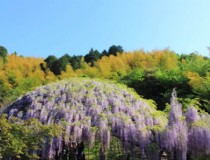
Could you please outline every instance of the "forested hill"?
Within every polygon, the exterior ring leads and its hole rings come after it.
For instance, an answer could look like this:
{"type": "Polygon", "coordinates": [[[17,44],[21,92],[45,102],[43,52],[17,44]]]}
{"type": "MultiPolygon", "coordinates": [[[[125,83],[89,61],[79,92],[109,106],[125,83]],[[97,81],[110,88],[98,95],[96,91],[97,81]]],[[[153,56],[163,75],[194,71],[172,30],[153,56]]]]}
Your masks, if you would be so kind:
{"type": "Polygon", "coordinates": [[[56,57],[52,54],[45,59],[19,56],[16,53],[8,54],[5,47],[0,46],[0,95],[0,102],[1,108],[8,104],[28,91],[32,90],[36,87],[55,81],[71,77],[85,77],[105,79],[110,79],[127,85],[135,90],[139,94],[148,99],[153,99],[157,104],[159,109],[163,110],[168,102],[169,102],[170,94],[173,88],[176,88],[178,95],[184,106],[188,104],[193,104],[209,112],[210,114],[210,60],[208,57],[204,57],[196,53],[186,54],[178,54],[168,49],[162,50],[154,50],[150,52],[145,52],[144,50],[140,50],[132,52],[124,52],[123,47],[114,45],[100,53],[98,50],[92,49],[84,56],[70,56],[66,54],[60,57],[56,57]]]}

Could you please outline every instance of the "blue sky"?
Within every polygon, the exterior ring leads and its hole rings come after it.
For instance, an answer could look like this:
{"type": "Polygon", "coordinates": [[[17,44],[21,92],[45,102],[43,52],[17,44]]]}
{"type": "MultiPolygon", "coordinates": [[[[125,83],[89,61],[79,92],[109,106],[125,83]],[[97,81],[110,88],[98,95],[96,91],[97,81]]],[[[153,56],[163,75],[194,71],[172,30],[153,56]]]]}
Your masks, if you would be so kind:
{"type": "Polygon", "coordinates": [[[9,53],[16,51],[19,55],[39,57],[46,57],[52,54],[59,57],[66,53],[73,55],[83,55],[88,53],[91,47],[100,51],[107,49],[113,44],[122,46],[127,51],[131,51],[141,49],[148,51],[155,49],[160,49],[169,48],[178,53],[190,53],[196,51],[200,54],[208,56],[207,46],[210,46],[210,0],[58,0],[0,0],[0,44],[6,47],[9,53]]]}

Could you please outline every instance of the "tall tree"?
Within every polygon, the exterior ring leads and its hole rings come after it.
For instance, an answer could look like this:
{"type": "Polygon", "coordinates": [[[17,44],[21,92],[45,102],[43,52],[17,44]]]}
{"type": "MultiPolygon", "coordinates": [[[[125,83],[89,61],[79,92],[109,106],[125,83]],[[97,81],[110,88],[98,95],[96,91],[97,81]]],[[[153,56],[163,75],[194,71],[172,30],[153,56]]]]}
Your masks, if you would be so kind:
{"type": "Polygon", "coordinates": [[[66,70],[66,66],[69,64],[70,64],[71,57],[67,54],[64,55],[57,60],[53,62],[53,68],[52,69],[54,70],[52,70],[55,75],[60,75],[62,71],[65,71],[66,70]]]}
{"type": "Polygon", "coordinates": [[[108,54],[109,55],[107,56],[112,55],[116,56],[118,52],[119,53],[123,53],[124,51],[122,46],[118,45],[119,46],[113,45],[109,48],[108,54]]]}
{"type": "Polygon", "coordinates": [[[76,55],[72,56],[70,62],[73,69],[74,70],[81,68],[81,62],[82,56],[74,56],[76,55]]]}
{"type": "Polygon", "coordinates": [[[67,64],[68,66],[69,62],[70,64],[71,58],[66,52],[66,54],[59,58],[58,60],[60,65],[60,69],[61,71],[65,71],[66,67],[67,64]]]}
{"type": "Polygon", "coordinates": [[[94,50],[92,47],[88,54],[84,56],[84,58],[86,62],[86,63],[90,63],[92,67],[93,65],[94,67],[94,62],[98,60],[100,57],[100,52],[98,50],[94,50]]]}
{"type": "Polygon", "coordinates": [[[58,58],[53,55],[49,55],[44,61],[46,62],[48,68],[52,71],[53,71],[52,67],[53,69],[53,64],[57,59],[58,58]]]}
{"type": "Polygon", "coordinates": [[[8,54],[8,53],[7,49],[3,46],[0,46],[0,58],[1,56],[5,64],[6,61],[6,58],[8,54]]]}
{"type": "Polygon", "coordinates": [[[100,58],[102,58],[104,56],[108,56],[108,51],[107,50],[103,50],[101,53],[100,58]]]}

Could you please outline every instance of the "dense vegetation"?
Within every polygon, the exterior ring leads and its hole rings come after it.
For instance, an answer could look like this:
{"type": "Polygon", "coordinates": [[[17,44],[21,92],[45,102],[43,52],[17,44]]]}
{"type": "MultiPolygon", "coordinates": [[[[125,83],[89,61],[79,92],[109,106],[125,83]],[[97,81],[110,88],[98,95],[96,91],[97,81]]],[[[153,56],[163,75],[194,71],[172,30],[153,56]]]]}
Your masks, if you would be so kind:
{"type": "Polygon", "coordinates": [[[209,100],[210,90],[210,59],[194,53],[188,55],[184,54],[179,55],[174,52],[167,49],[163,50],[155,50],[150,52],[146,52],[142,50],[131,52],[124,52],[122,47],[113,45],[107,51],[105,50],[100,53],[98,50],[92,49],[84,56],[70,56],[66,54],[58,58],[52,55],[48,56],[46,59],[26,57],[19,56],[15,53],[8,55],[6,49],[2,46],[0,57],[0,82],[0,106],[2,107],[11,102],[21,95],[39,86],[58,80],[71,77],[85,77],[107,79],[111,79],[135,89],[137,93],[148,99],[154,99],[158,106],[158,109],[163,110],[169,101],[172,89],[176,87],[180,99],[184,105],[184,109],[189,104],[195,104],[206,111],[210,113],[210,104],[209,100]]]}
{"type": "Polygon", "coordinates": [[[23,120],[25,121],[13,117],[12,116],[10,120],[8,120],[6,115],[5,115],[0,114],[0,129],[1,130],[0,135],[0,159],[4,160],[13,159],[21,159],[25,160],[32,159],[37,159],[39,158],[37,153],[41,150],[40,146],[45,142],[46,137],[51,138],[60,135],[61,127],[58,125],[44,125],[40,123],[37,119],[23,120]]]}
{"type": "Polygon", "coordinates": [[[80,78],[74,78],[74,79],[62,81],[40,87],[33,91],[28,93],[4,109],[3,112],[7,114],[8,121],[5,116],[1,116],[0,125],[1,129],[0,135],[2,143],[0,145],[0,154],[3,159],[7,159],[15,157],[22,159],[41,157],[43,159],[53,159],[60,156],[66,157],[66,151],[71,148],[69,144],[74,141],[81,141],[85,142],[86,146],[90,148],[100,141],[100,153],[105,156],[106,155],[113,137],[117,138],[121,143],[123,148],[122,152],[127,155],[134,156],[134,148],[136,147],[140,153],[137,158],[145,157],[149,160],[159,160],[160,152],[165,151],[169,157],[175,160],[186,160],[187,158],[192,160],[203,159],[207,159],[210,155],[210,117],[207,113],[197,110],[194,106],[189,106],[186,112],[183,113],[181,104],[177,100],[175,89],[173,92],[170,104],[170,111],[168,115],[161,111],[157,111],[152,101],[141,98],[136,93],[122,85],[110,83],[109,81],[105,81],[80,78]],[[40,137],[37,140],[36,136],[40,137]]]}
{"type": "Polygon", "coordinates": [[[68,138],[84,140],[89,139],[85,142],[91,147],[95,139],[94,147],[98,146],[97,153],[100,148],[103,154],[109,155],[109,143],[112,137],[112,145],[121,144],[121,148],[116,155],[134,153],[136,146],[141,155],[146,155],[148,159],[158,159],[158,155],[161,151],[166,150],[167,154],[175,159],[208,159],[210,148],[210,130],[209,126],[210,120],[209,115],[203,111],[210,113],[210,59],[195,53],[180,55],[168,49],[162,50],[154,50],[150,52],[146,52],[142,50],[130,52],[124,52],[123,47],[114,45],[100,53],[98,50],[92,49],[85,56],[71,56],[66,54],[58,58],[53,55],[48,56],[46,59],[20,56],[16,53],[8,54],[7,49],[0,45],[0,159],[37,159],[38,156],[48,158],[60,154],[64,155],[65,146],[68,142],[68,138]],[[71,77],[85,77],[111,80],[115,82],[123,84],[135,90],[137,95],[124,87],[106,82],[78,79],[73,79],[73,81],[64,81],[49,85],[46,84],[71,77]],[[170,101],[172,89],[175,87],[179,98],[178,100],[182,102],[183,106],[178,102],[174,91],[170,105],[167,103],[170,101]],[[157,111],[153,102],[142,99],[138,95],[142,95],[144,99],[153,99],[157,105],[157,109],[163,111],[157,111]],[[44,86],[26,94],[29,91],[34,90],[37,86],[44,86]],[[68,131],[72,126],[72,132],[68,131]],[[88,123],[83,124],[84,120],[88,123]],[[4,111],[7,115],[2,114],[4,111]],[[90,112],[97,110],[97,112],[90,112]]]}

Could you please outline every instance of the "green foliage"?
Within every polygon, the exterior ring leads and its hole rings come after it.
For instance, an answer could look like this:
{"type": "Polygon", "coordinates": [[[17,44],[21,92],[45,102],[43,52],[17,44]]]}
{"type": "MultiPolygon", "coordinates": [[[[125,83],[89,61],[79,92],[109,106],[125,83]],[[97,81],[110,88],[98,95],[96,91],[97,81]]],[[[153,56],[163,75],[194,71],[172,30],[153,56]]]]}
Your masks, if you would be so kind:
{"type": "MultiPolygon", "coordinates": [[[[113,136],[111,142],[110,147],[107,151],[106,153],[107,159],[119,159],[123,160],[126,159],[126,155],[123,152],[123,148],[122,144],[119,139],[113,136]]],[[[87,159],[93,160],[92,159],[96,160],[100,160],[100,152],[99,152],[101,148],[101,143],[98,141],[97,140],[94,144],[94,145],[91,149],[86,147],[85,148],[84,152],[86,156],[86,160],[87,159]]],[[[88,147],[88,144],[87,145],[88,147]]]]}
{"type": "Polygon", "coordinates": [[[112,55],[117,56],[117,53],[123,53],[124,51],[122,47],[123,46],[117,45],[119,46],[113,45],[109,48],[107,55],[109,56],[112,55]]]}
{"type": "Polygon", "coordinates": [[[71,57],[70,61],[71,65],[74,70],[81,68],[81,62],[82,56],[75,56],[75,55],[71,57]]]}
{"type": "Polygon", "coordinates": [[[9,87],[4,84],[4,80],[3,82],[0,78],[0,87],[1,85],[0,90],[0,108],[3,108],[4,104],[5,106],[7,102],[8,103],[10,96],[9,91],[9,87]]]}
{"type": "Polygon", "coordinates": [[[6,62],[6,58],[8,54],[8,52],[6,48],[2,46],[0,46],[0,57],[3,58],[4,64],[6,62]]]}
{"type": "Polygon", "coordinates": [[[51,69],[52,69],[53,65],[53,64],[57,59],[54,55],[50,55],[44,60],[47,64],[47,67],[51,69]]]}
{"type": "Polygon", "coordinates": [[[65,71],[67,65],[70,64],[71,57],[67,54],[64,55],[58,59],[54,56],[52,55],[48,56],[45,60],[46,63],[48,68],[56,75],[60,75],[62,71],[65,71]]]}
{"type": "Polygon", "coordinates": [[[125,76],[122,80],[123,83],[130,85],[132,84],[133,85],[137,85],[137,83],[141,83],[139,82],[143,81],[144,77],[143,79],[143,70],[139,68],[132,70],[128,73],[129,74],[125,76]]]}
{"type": "Polygon", "coordinates": [[[37,79],[27,78],[26,78],[24,79],[15,87],[14,88],[14,89],[9,92],[10,96],[11,99],[13,100],[19,96],[24,94],[30,90],[34,89],[36,85],[37,87],[39,84],[40,83],[35,80],[37,79]]]}
{"type": "Polygon", "coordinates": [[[57,136],[61,134],[62,128],[58,125],[44,125],[40,123],[37,119],[30,119],[27,121],[22,121],[13,117],[9,120],[7,120],[6,115],[0,115],[0,136],[1,140],[0,147],[0,154],[1,158],[0,159],[8,159],[12,158],[19,159],[38,159],[38,154],[30,151],[38,150],[37,151],[41,149],[41,145],[44,140],[45,137],[53,137],[57,136]]]}
{"type": "Polygon", "coordinates": [[[183,111],[187,111],[187,109],[189,106],[193,106],[195,108],[199,111],[200,111],[201,103],[200,104],[200,99],[198,98],[193,98],[195,99],[189,98],[185,98],[183,99],[182,98],[178,99],[182,102],[183,107],[183,111]]]}
{"type": "Polygon", "coordinates": [[[201,108],[210,113],[210,104],[209,100],[210,90],[210,60],[208,57],[204,57],[196,53],[192,53],[188,55],[185,54],[179,55],[167,49],[163,50],[155,50],[150,52],[146,52],[142,50],[128,53],[123,53],[123,48],[120,46],[112,45],[108,50],[104,50],[101,54],[98,50],[91,49],[87,55],[83,56],[70,56],[66,54],[57,59],[54,55],[49,56],[37,66],[34,65],[31,70],[27,68],[28,64],[24,62],[24,64],[16,64],[26,58],[15,55],[7,56],[7,58],[9,63],[4,64],[2,59],[0,62],[0,66],[1,70],[0,75],[0,82],[1,86],[0,93],[0,105],[4,105],[15,98],[37,86],[59,79],[74,77],[81,77],[85,76],[93,78],[111,79],[127,85],[135,90],[140,95],[148,99],[152,99],[156,102],[158,109],[162,110],[165,108],[165,104],[169,102],[171,93],[173,88],[177,89],[178,96],[185,104],[185,99],[193,99],[198,98],[200,103],[200,108],[201,108]],[[39,75],[44,77],[39,80],[39,75]],[[14,60],[10,57],[17,57],[14,60]]]}
{"type": "Polygon", "coordinates": [[[180,68],[182,71],[186,71],[195,72],[202,76],[203,76],[208,72],[210,71],[209,68],[210,70],[210,59],[206,57],[204,57],[196,53],[192,53],[188,55],[184,54],[180,56],[180,66],[181,64],[180,68]]]}
{"type": "Polygon", "coordinates": [[[91,66],[94,66],[94,62],[98,60],[100,58],[100,54],[99,51],[91,49],[88,54],[84,56],[84,58],[86,62],[86,63],[90,63],[91,66]]]}
{"type": "Polygon", "coordinates": [[[58,59],[59,60],[54,61],[52,70],[55,75],[60,75],[62,71],[65,71],[67,65],[70,64],[70,59],[71,59],[69,55],[67,54],[64,55],[58,59]]]}

